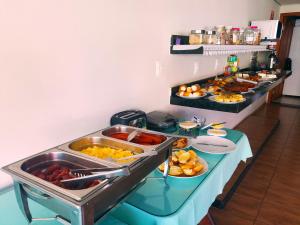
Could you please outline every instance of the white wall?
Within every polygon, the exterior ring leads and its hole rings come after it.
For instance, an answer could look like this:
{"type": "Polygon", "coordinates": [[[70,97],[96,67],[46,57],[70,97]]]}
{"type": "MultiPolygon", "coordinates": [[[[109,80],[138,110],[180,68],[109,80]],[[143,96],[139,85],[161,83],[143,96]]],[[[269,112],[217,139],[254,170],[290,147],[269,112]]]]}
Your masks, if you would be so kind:
{"type": "MultiPolygon", "coordinates": [[[[95,0],[84,1],[76,0],[30,0],[26,1],[16,0],[0,0],[0,73],[1,78],[0,99],[1,104],[0,129],[2,156],[0,162],[0,167],[34,153],[60,144],[109,125],[109,118],[113,113],[130,108],[139,108],[147,112],[156,109],[169,107],[169,88],[183,82],[195,80],[222,72],[226,57],[181,56],[169,55],[169,43],[170,35],[176,33],[188,33],[192,28],[196,28],[221,24],[239,26],[246,26],[250,19],[268,19],[272,8],[278,14],[278,5],[272,0],[233,0],[229,1],[212,0],[208,1],[192,0],[155,0],[151,1],[131,0],[113,0],[109,1],[95,0]]],[[[241,66],[247,66],[250,55],[241,55],[241,66]]],[[[6,176],[0,173],[0,185],[5,183],[6,176]]],[[[217,113],[216,119],[223,119],[222,114],[217,113]]],[[[239,116],[231,113],[232,119],[239,116]]],[[[203,114],[213,114],[204,110],[203,114]]]]}
{"type": "Polygon", "coordinates": [[[289,4],[287,5],[281,5],[280,8],[280,13],[296,12],[300,12],[300,4],[289,4]]]}

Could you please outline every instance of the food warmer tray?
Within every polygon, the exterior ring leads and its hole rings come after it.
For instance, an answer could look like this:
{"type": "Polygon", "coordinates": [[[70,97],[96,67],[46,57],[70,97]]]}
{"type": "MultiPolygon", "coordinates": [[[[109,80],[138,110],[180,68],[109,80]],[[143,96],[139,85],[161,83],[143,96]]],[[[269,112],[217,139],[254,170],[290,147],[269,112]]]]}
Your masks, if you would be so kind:
{"type": "MultiPolygon", "coordinates": [[[[11,164],[3,167],[4,171],[12,176],[14,180],[14,187],[18,204],[20,209],[29,223],[37,219],[32,217],[28,203],[28,198],[33,200],[57,213],[57,217],[47,219],[56,219],[64,224],[81,225],[92,225],[103,216],[118,203],[150,173],[163,162],[167,160],[172,150],[172,144],[176,138],[166,136],[158,132],[151,132],[141,129],[128,127],[122,125],[123,130],[137,129],[146,133],[154,133],[163,135],[167,138],[163,143],[153,146],[143,146],[103,136],[101,131],[88,135],[78,139],[96,137],[107,145],[112,147],[121,146],[127,149],[142,151],[157,151],[157,155],[149,156],[136,160],[128,165],[130,170],[130,175],[122,177],[112,178],[104,180],[94,187],[78,190],[70,190],[59,187],[49,182],[43,180],[27,172],[42,163],[53,162],[61,162],[79,168],[104,167],[120,167],[120,164],[94,158],[70,149],[63,149],[76,141],[72,141],[57,147],[42,152],[11,164]]],[[[115,129],[115,126],[107,129],[115,129]]],[[[45,218],[40,219],[45,221],[45,218]]]]}

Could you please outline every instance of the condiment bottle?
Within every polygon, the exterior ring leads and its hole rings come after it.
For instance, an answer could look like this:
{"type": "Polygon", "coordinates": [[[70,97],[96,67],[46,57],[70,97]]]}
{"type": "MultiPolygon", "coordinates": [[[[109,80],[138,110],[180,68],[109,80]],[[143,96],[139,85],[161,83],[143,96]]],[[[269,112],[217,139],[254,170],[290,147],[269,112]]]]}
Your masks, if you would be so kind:
{"type": "Polygon", "coordinates": [[[226,26],[225,29],[226,30],[225,35],[225,44],[227,45],[231,45],[232,43],[231,31],[232,27],[230,26],[226,26]]]}
{"type": "Polygon", "coordinates": [[[252,31],[253,29],[254,37],[254,43],[252,44],[256,45],[259,45],[260,43],[261,35],[260,31],[257,26],[251,26],[252,31]]]}
{"type": "Polygon", "coordinates": [[[239,44],[242,45],[244,44],[244,30],[242,27],[240,30],[239,40],[239,44]]]}
{"type": "Polygon", "coordinates": [[[221,45],[225,45],[226,41],[225,35],[226,36],[225,26],[221,25],[218,26],[216,26],[216,44],[221,45]]]}
{"type": "Polygon", "coordinates": [[[244,36],[244,40],[245,44],[249,45],[253,45],[254,43],[254,33],[251,27],[249,27],[245,29],[244,36]]]}
{"type": "Polygon", "coordinates": [[[206,40],[205,43],[208,44],[216,44],[216,31],[212,30],[208,30],[206,31],[205,40],[206,40]]]}
{"type": "Polygon", "coordinates": [[[239,44],[239,40],[240,30],[239,28],[233,28],[231,29],[232,39],[232,44],[236,45],[239,44]]]}
{"type": "Polygon", "coordinates": [[[189,36],[189,44],[192,45],[196,45],[203,44],[204,42],[204,40],[205,30],[191,30],[191,34],[189,36]]]}

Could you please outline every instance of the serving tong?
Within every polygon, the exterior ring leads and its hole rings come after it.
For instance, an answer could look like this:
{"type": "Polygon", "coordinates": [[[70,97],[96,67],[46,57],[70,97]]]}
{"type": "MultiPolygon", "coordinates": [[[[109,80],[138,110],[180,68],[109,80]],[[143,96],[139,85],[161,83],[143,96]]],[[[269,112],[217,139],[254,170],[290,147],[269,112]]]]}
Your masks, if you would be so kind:
{"type": "Polygon", "coordinates": [[[124,167],[110,168],[94,168],[80,169],[76,169],[70,170],[70,174],[76,176],[76,178],[61,180],[61,183],[72,186],[78,185],[82,185],[87,182],[92,180],[99,179],[106,179],[115,177],[126,176],[130,175],[130,171],[128,166],[122,166],[124,167]]]}
{"type": "Polygon", "coordinates": [[[135,130],[129,134],[127,138],[128,143],[129,142],[135,138],[140,132],[137,130],[135,130]]]}

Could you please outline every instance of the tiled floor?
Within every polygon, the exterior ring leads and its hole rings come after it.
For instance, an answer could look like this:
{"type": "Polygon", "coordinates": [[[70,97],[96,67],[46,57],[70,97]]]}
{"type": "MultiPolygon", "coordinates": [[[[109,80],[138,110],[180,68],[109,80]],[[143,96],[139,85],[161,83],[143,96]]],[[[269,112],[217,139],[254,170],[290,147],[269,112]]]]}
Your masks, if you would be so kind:
{"type": "Polygon", "coordinates": [[[280,118],[280,124],[278,128],[266,144],[261,153],[237,189],[232,198],[223,210],[212,208],[211,213],[217,225],[300,225],[300,109],[284,107],[276,104],[263,107],[255,113],[255,115],[265,117],[280,118]]]}
{"type": "Polygon", "coordinates": [[[300,108],[300,99],[299,97],[283,96],[279,98],[274,101],[274,103],[278,103],[282,105],[294,107],[296,107],[300,108]]]}

